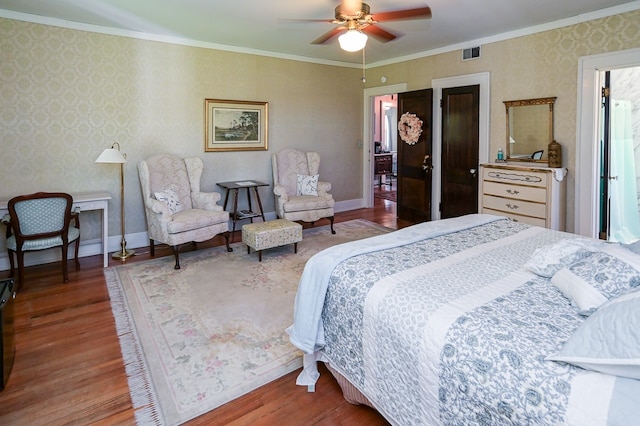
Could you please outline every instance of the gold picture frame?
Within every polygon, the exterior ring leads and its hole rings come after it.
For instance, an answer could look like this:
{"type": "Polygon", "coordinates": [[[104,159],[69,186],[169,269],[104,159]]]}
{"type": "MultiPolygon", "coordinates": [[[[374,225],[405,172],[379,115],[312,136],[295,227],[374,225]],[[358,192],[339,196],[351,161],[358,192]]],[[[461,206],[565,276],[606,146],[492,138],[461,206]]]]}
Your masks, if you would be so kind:
{"type": "Polygon", "coordinates": [[[268,150],[268,102],[261,102],[228,100],[210,99],[205,99],[205,152],[238,151],[268,150]]]}

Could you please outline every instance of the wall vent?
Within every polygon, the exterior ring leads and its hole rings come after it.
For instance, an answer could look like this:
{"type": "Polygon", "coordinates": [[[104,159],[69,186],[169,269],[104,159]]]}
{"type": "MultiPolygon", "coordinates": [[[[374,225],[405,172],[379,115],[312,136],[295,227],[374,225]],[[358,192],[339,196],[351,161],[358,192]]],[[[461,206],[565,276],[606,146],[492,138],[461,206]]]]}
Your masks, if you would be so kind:
{"type": "Polygon", "coordinates": [[[476,59],[480,57],[480,51],[481,49],[479,45],[478,47],[474,47],[465,49],[462,52],[462,60],[464,61],[476,59]]]}

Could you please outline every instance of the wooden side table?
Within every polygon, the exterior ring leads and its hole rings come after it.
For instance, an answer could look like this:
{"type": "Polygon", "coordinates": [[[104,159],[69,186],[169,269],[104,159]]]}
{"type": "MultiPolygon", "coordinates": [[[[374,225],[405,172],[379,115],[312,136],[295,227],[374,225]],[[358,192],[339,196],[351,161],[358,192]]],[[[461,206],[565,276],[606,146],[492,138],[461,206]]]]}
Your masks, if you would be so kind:
{"type": "MultiPolygon", "coordinates": [[[[390,153],[385,153],[381,154],[374,154],[374,175],[378,175],[379,181],[378,186],[382,188],[382,176],[384,175],[386,180],[386,175],[391,174],[392,172],[392,161],[393,155],[390,153]]],[[[392,184],[387,184],[386,181],[384,185],[390,185],[392,184]]]]}
{"type": "Polygon", "coordinates": [[[259,194],[258,187],[267,186],[269,185],[263,182],[252,180],[248,180],[246,181],[240,181],[220,182],[216,184],[220,187],[226,189],[226,193],[223,207],[226,211],[230,193],[233,193],[233,210],[230,212],[232,220],[233,226],[231,238],[233,239],[237,221],[240,220],[249,219],[253,224],[253,218],[257,217],[261,217],[264,223],[265,219],[259,194]],[[242,210],[238,211],[238,199],[239,189],[246,188],[247,199],[248,203],[248,210],[242,210]],[[251,190],[252,188],[257,202],[258,211],[254,212],[252,207],[251,194],[251,190]]]}

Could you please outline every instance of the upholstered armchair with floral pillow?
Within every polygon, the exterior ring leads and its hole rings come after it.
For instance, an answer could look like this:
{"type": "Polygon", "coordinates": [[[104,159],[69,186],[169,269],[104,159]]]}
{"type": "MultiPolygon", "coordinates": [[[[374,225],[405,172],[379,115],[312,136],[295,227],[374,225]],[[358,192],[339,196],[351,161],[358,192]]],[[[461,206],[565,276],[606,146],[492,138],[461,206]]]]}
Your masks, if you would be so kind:
{"type": "Polygon", "coordinates": [[[334,220],[334,199],[330,193],[331,183],[319,181],[318,173],[320,161],[320,155],[315,152],[304,152],[288,148],[272,155],[272,163],[276,212],[279,218],[295,221],[309,222],[313,223],[321,218],[328,218],[331,223],[331,233],[336,234],[333,228],[334,220]]]}
{"type": "Polygon", "coordinates": [[[181,158],[166,154],[159,154],[140,162],[138,169],[147,221],[151,256],[155,256],[154,242],[167,244],[172,247],[175,258],[175,269],[180,269],[179,258],[179,245],[190,242],[201,242],[209,240],[219,234],[225,236],[227,251],[231,252],[228,227],[229,215],[217,202],[222,198],[218,192],[200,192],[200,182],[203,170],[203,162],[199,157],[181,158]]]}

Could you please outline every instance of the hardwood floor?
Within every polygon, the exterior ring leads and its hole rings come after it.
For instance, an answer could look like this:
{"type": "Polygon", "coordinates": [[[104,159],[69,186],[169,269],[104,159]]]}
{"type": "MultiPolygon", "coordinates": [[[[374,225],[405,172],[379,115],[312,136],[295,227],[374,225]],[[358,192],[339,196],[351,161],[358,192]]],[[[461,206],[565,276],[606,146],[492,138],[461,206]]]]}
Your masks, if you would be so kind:
{"type": "MultiPolygon", "coordinates": [[[[16,358],[7,386],[0,394],[0,425],[52,425],[75,424],[120,425],[135,424],[133,409],[102,267],[102,255],[81,258],[81,270],[69,267],[70,283],[62,284],[59,263],[30,267],[25,270],[25,284],[15,300],[16,358]]],[[[351,405],[344,400],[340,389],[333,377],[321,365],[321,376],[314,393],[307,393],[306,388],[295,385],[296,371],[191,421],[188,425],[274,425],[387,425],[385,419],[374,410],[367,407],[351,405]]],[[[395,203],[376,198],[375,207],[336,214],[337,222],[360,218],[370,220],[395,229],[411,224],[395,219],[395,203]]],[[[125,262],[149,260],[148,249],[137,249],[137,255],[125,262]]],[[[171,256],[171,249],[159,246],[155,256],[171,256]]],[[[217,238],[198,247],[223,244],[222,238],[217,238]]],[[[110,259],[110,265],[117,265],[118,261],[110,259]]]]}

